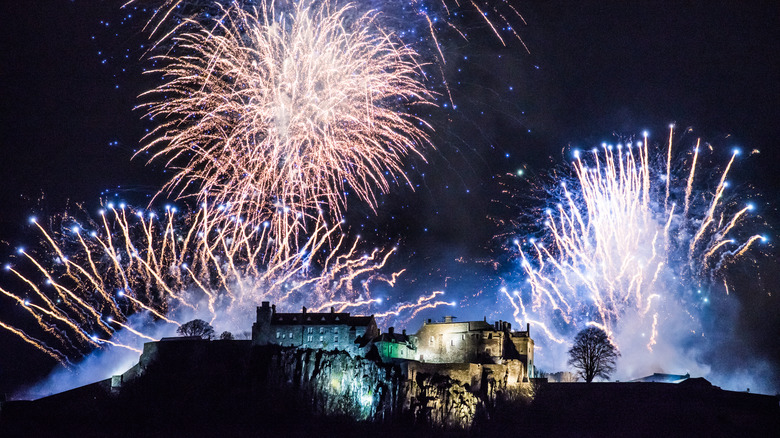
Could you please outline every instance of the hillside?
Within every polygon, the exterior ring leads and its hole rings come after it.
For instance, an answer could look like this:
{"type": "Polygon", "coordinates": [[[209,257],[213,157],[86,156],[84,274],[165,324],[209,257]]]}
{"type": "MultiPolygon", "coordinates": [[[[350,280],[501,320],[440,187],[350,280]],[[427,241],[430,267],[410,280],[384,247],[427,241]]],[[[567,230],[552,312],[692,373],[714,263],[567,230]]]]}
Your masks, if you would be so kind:
{"type": "Polygon", "coordinates": [[[138,365],[120,378],[110,379],[31,402],[7,402],[0,409],[0,435],[5,436],[267,436],[337,436],[342,437],[389,436],[520,436],[780,436],[780,408],[777,397],[724,391],[699,378],[679,384],[651,383],[570,383],[529,385],[533,398],[506,390],[497,376],[485,375],[478,390],[443,377],[419,374],[410,382],[398,365],[379,364],[363,359],[354,359],[344,353],[251,346],[247,341],[181,341],[148,343],[138,365]]]}

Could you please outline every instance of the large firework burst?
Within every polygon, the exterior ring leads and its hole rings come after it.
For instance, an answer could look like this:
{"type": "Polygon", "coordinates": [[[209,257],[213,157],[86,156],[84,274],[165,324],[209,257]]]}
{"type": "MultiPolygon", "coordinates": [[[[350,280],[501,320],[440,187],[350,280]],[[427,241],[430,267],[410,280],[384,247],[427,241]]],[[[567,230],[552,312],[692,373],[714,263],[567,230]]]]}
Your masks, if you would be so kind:
{"type": "Polygon", "coordinates": [[[686,169],[672,169],[672,131],[666,154],[656,153],[647,143],[647,137],[637,142],[602,146],[586,153],[577,151],[572,165],[573,179],[559,182],[559,186],[551,189],[555,200],[544,212],[542,237],[538,239],[528,237],[514,241],[527,286],[514,291],[504,288],[503,292],[515,308],[515,315],[531,321],[551,340],[558,343],[566,342],[575,331],[591,324],[603,328],[618,346],[628,348],[641,342],[649,351],[665,341],[660,334],[663,324],[670,323],[677,332],[696,332],[699,326],[694,307],[702,302],[701,290],[715,283],[729,286],[722,274],[724,265],[740,258],[757,242],[765,239],[760,234],[746,234],[741,225],[752,205],[730,201],[724,196],[729,171],[738,153],[736,149],[711,191],[696,191],[697,167],[700,152],[698,143],[690,155],[686,169]],[[690,322],[678,324],[680,319],[690,322]]]}
{"type": "Polygon", "coordinates": [[[377,27],[372,14],[350,16],[355,10],[352,6],[334,7],[327,2],[315,6],[303,1],[280,11],[271,4],[250,12],[238,7],[230,7],[210,26],[192,22],[192,29],[174,36],[176,52],[155,58],[165,66],[152,72],[163,76],[163,83],[143,96],[152,101],[146,106],[147,116],[159,124],[147,138],[148,143],[139,153],[151,152],[150,160],[163,159],[176,172],[164,188],[179,195],[213,199],[256,225],[269,219],[282,236],[301,223],[296,220],[326,208],[335,219],[339,219],[349,190],[372,207],[376,205],[376,190],[387,191],[391,180],[404,177],[400,166],[406,154],[418,154],[428,142],[424,122],[403,109],[406,105],[427,104],[431,96],[420,81],[420,73],[414,51],[377,27]],[[293,212],[280,222],[275,211],[293,212]]]}

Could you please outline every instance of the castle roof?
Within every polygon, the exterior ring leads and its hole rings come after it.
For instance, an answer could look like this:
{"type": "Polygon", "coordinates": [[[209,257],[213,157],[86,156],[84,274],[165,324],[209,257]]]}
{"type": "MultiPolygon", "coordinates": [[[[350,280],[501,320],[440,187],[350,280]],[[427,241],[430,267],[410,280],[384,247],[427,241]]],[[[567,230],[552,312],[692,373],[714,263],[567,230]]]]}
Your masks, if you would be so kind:
{"type": "Polygon", "coordinates": [[[469,321],[469,331],[495,331],[495,326],[484,321],[469,321]]]}
{"type": "Polygon", "coordinates": [[[679,375],[659,373],[654,373],[653,375],[647,376],[629,381],[632,382],[652,382],[675,383],[679,383],[686,380],[690,378],[690,374],[683,375],[679,375]]]}
{"type": "Polygon", "coordinates": [[[347,325],[353,327],[365,327],[370,325],[374,317],[373,316],[351,316],[350,313],[337,313],[333,312],[321,313],[316,313],[307,312],[303,313],[274,313],[271,318],[271,325],[347,325]]]}

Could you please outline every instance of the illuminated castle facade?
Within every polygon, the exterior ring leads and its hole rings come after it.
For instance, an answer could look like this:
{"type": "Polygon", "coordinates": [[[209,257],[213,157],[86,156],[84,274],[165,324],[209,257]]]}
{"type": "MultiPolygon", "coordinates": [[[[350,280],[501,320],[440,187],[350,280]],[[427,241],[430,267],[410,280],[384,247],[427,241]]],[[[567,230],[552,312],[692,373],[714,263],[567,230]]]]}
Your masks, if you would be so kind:
{"type": "Polygon", "coordinates": [[[472,321],[456,322],[454,317],[446,316],[443,322],[433,322],[429,318],[415,335],[417,351],[415,359],[421,362],[434,363],[464,363],[499,364],[509,360],[519,360],[524,366],[526,378],[534,378],[534,342],[530,336],[530,325],[527,325],[526,331],[512,331],[510,322],[498,321],[491,325],[485,321],[472,321]]]}
{"type": "Polygon", "coordinates": [[[353,316],[349,313],[335,312],[334,308],[325,313],[309,312],[304,306],[301,313],[277,313],[275,306],[266,301],[257,309],[257,319],[252,328],[252,344],[257,345],[265,345],[272,344],[314,349],[337,350],[346,351],[354,355],[365,355],[365,351],[371,340],[380,335],[375,318],[371,316],[353,316]]]}
{"type": "Polygon", "coordinates": [[[383,334],[378,328],[374,316],[354,316],[331,308],[330,312],[310,312],[304,307],[300,313],[277,313],[275,306],[265,301],[257,310],[257,319],[252,328],[252,344],[257,345],[275,345],[317,349],[346,351],[355,356],[378,355],[381,360],[387,362],[416,362],[428,364],[495,364],[522,363],[521,382],[534,377],[534,343],[530,336],[530,325],[523,331],[512,331],[510,322],[500,321],[490,324],[485,321],[472,321],[456,322],[454,317],[448,316],[441,322],[426,321],[415,335],[407,335],[405,330],[398,334],[392,326],[383,334]]]}

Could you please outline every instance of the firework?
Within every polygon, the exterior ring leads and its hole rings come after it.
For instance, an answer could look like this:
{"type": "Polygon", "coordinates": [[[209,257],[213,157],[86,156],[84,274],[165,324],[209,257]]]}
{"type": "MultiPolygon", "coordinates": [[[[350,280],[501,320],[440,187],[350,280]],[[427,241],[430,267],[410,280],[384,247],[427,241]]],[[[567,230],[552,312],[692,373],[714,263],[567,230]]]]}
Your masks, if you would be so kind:
{"type": "MultiPolygon", "coordinates": [[[[396,29],[408,29],[411,24],[418,22],[416,26],[424,29],[444,62],[439,46],[437,25],[442,22],[446,27],[456,30],[457,34],[466,40],[466,35],[458,29],[455,23],[457,17],[467,12],[478,14],[481,20],[491,31],[502,44],[506,45],[505,35],[509,35],[522,43],[527,48],[513,23],[525,24],[525,20],[511,1],[505,0],[432,1],[428,0],[370,0],[362,2],[351,2],[344,0],[336,3],[341,4],[353,3],[361,5],[367,10],[374,10],[384,14],[383,25],[396,29]]],[[[267,1],[261,0],[154,0],[155,7],[152,16],[147,24],[153,35],[159,32],[161,26],[168,21],[174,21],[178,24],[187,19],[198,19],[207,17],[216,13],[220,5],[234,3],[246,9],[259,6],[267,1]]],[[[277,0],[273,2],[281,8],[288,7],[292,2],[288,0],[277,0]]],[[[142,2],[138,0],[129,0],[123,7],[142,2]]]]}
{"type": "Polygon", "coordinates": [[[543,215],[544,235],[541,239],[528,238],[514,240],[527,287],[514,291],[501,289],[514,308],[515,317],[530,321],[549,339],[557,343],[568,342],[573,333],[590,324],[604,329],[620,348],[641,342],[647,354],[662,343],[663,324],[682,314],[689,330],[695,332],[697,328],[692,306],[708,299],[699,297],[698,303],[690,296],[691,288],[701,294],[702,285],[720,283],[724,266],[743,256],[758,241],[765,239],[759,235],[744,235],[741,225],[752,206],[726,200],[727,175],[739,151],[734,151],[713,192],[694,193],[700,150],[697,142],[687,168],[672,169],[672,132],[665,157],[648,146],[646,133],[641,142],[613,145],[604,144],[588,153],[574,151],[573,180],[561,182],[554,190],[555,200],[543,215]]]}
{"type": "Polygon", "coordinates": [[[352,6],[335,7],[326,2],[316,7],[303,2],[277,12],[273,4],[264,4],[262,10],[249,12],[238,7],[227,8],[211,28],[192,22],[193,30],[175,34],[176,52],[154,58],[166,67],[151,72],[162,75],[164,83],[143,95],[152,102],[144,106],[148,117],[158,123],[139,154],[151,153],[151,160],[162,160],[176,171],[163,190],[223,203],[231,213],[255,224],[270,221],[276,236],[300,234],[301,224],[325,208],[337,222],[346,204],[347,190],[373,208],[376,204],[376,190],[386,193],[392,180],[405,177],[400,167],[407,154],[421,155],[421,149],[430,143],[424,130],[427,124],[403,109],[409,105],[428,104],[431,95],[421,83],[415,52],[378,28],[371,13],[352,18],[352,6]],[[282,209],[287,215],[275,214],[282,209]]]}
{"type": "MultiPolygon", "coordinates": [[[[78,221],[72,216],[62,216],[46,228],[36,218],[30,221],[41,237],[42,245],[36,250],[18,249],[16,261],[4,267],[16,285],[0,287],[0,293],[17,303],[37,324],[44,335],[35,337],[12,325],[0,323],[1,327],[64,363],[96,348],[119,347],[138,352],[139,343],[154,339],[146,330],[154,327],[134,323],[133,316],[142,315],[161,324],[180,325],[179,318],[195,315],[224,326],[240,326],[258,303],[265,300],[276,302],[280,308],[296,308],[302,303],[314,308],[351,308],[367,312],[377,308],[382,300],[372,296],[371,286],[383,282],[393,286],[402,271],[385,276],[380,272],[396,249],[363,251],[360,239],[349,239],[335,226],[330,226],[320,217],[302,248],[294,255],[282,259],[277,251],[271,251],[273,238],[268,227],[254,225],[224,214],[224,207],[205,204],[199,210],[187,213],[168,207],[159,214],[119,204],[106,204],[97,220],[78,221]],[[130,341],[120,342],[113,336],[121,330],[131,333],[130,341]]],[[[435,294],[414,303],[398,303],[384,307],[383,317],[413,312],[419,307],[446,304],[434,302],[435,294]]]]}
{"type": "MultiPolygon", "coordinates": [[[[175,45],[171,37],[187,29],[198,28],[192,24],[213,26],[213,17],[220,16],[222,8],[228,5],[246,10],[258,8],[262,11],[288,11],[301,5],[328,4],[335,8],[348,5],[363,14],[373,14],[372,19],[383,29],[390,31],[399,37],[405,45],[411,46],[431,68],[425,75],[428,85],[447,95],[450,105],[455,106],[452,93],[445,74],[447,42],[457,40],[468,41],[472,31],[483,28],[480,32],[492,34],[504,47],[511,40],[517,40],[526,52],[531,53],[517,30],[527,24],[511,0],[456,1],[438,0],[369,0],[358,2],[346,0],[275,0],[271,1],[265,0],[152,0],[153,13],[145,26],[154,40],[153,47],[169,49],[175,45]]],[[[125,6],[145,3],[137,0],[130,0],[125,6]]]]}

